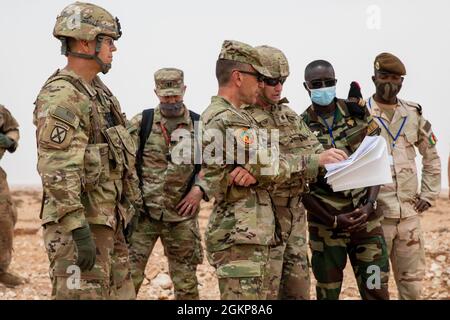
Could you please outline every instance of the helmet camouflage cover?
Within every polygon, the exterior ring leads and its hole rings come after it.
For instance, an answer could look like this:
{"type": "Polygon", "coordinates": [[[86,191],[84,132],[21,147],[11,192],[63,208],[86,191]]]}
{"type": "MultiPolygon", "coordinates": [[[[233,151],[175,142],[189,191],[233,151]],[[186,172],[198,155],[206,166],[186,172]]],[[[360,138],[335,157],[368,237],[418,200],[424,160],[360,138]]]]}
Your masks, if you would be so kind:
{"type": "Polygon", "coordinates": [[[90,41],[95,40],[100,35],[105,35],[117,40],[122,35],[120,24],[118,19],[113,17],[108,11],[96,5],[88,3],[76,2],[66,7],[57,18],[53,33],[54,36],[59,39],[65,37],[76,38],[74,39],[90,41]]]}

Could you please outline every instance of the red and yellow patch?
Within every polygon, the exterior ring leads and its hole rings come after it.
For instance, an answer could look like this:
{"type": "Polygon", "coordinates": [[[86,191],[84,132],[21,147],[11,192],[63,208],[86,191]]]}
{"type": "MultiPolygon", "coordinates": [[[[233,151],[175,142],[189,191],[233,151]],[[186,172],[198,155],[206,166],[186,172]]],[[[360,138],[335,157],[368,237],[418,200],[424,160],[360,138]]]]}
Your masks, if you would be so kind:
{"type": "Polygon", "coordinates": [[[252,129],[246,128],[240,128],[242,129],[238,129],[236,133],[236,137],[243,143],[249,145],[253,144],[255,140],[255,137],[252,129]]]}

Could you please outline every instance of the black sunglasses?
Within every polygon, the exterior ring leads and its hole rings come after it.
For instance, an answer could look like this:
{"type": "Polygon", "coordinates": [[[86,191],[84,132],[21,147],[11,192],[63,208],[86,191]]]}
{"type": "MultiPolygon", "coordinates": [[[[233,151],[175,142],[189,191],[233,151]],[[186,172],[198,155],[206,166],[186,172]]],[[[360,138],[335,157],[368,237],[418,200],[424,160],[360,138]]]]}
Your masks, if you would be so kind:
{"type": "Polygon", "coordinates": [[[279,82],[282,86],[286,80],[286,77],[274,78],[270,78],[264,77],[264,83],[269,86],[276,86],[279,82]]]}
{"type": "Polygon", "coordinates": [[[263,82],[264,80],[264,76],[258,73],[254,72],[238,70],[235,70],[241,73],[250,75],[254,76],[257,80],[259,82],[263,82]]]}
{"type": "Polygon", "coordinates": [[[337,79],[329,79],[325,80],[312,80],[308,82],[307,82],[309,90],[310,89],[317,89],[325,87],[331,87],[336,85],[337,81],[337,79]]]}

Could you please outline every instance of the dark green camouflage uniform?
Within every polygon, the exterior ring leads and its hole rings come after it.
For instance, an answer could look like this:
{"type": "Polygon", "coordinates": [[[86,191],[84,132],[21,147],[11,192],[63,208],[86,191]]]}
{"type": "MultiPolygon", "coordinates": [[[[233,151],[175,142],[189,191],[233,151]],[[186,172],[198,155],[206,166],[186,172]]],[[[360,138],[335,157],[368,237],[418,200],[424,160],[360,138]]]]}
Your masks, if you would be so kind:
{"type": "MultiPolygon", "coordinates": [[[[324,225],[314,217],[314,212],[308,212],[310,240],[310,245],[312,252],[312,269],[317,281],[316,290],[318,299],[338,299],[341,289],[344,271],[348,255],[354,271],[362,299],[389,299],[388,282],[389,266],[386,246],[380,222],[382,218],[379,214],[374,214],[368,218],[369,222],[365,229],[351,233],[344,232],[324,225]],[[379,288],[370,289],[367,285],[371,280],[372,270],[370,266],[379,267],[381,279],[379,288]]],[[[379,134],[379,127],[373,120],[365,106],[361,107],[356,104],[337,99],[336,120],[332,127],[334,140],[337,148],[343,150],[349,155],[356,150],[366,135],[374,135],[379,134]]],[[[322,169],[317,182],[310,185],[311,194],[320,201],[321,205],[327,209],[330,214],[335,215],[352,211],[365,202],[367,188],[356,189],[339,192],[333,192],[324,177],[326,171],[322,169]]],[[[310,106],[301,116],[326,150],[332,148],[332,142],[326,125],[314,110],[315,106],[310,106]]],[[[332,125],[334,115],[332,114],[325,120],[332,125]]]]}

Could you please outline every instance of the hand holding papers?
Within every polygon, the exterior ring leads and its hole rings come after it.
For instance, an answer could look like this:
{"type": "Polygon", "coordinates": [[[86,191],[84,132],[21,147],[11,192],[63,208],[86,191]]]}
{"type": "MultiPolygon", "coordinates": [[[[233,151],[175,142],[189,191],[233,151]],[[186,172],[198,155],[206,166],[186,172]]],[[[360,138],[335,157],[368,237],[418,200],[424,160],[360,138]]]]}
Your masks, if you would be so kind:
{"type": "Polygon", "coordinates": [[[352,189],[392,183],[392,179],[386,143],[383,137],[377,136],[366,136],[357,150],[346,160],[336,163],[324,165],[327,171],[326,177],[328,185],[329,183],[335,192],[352,189]]]}

